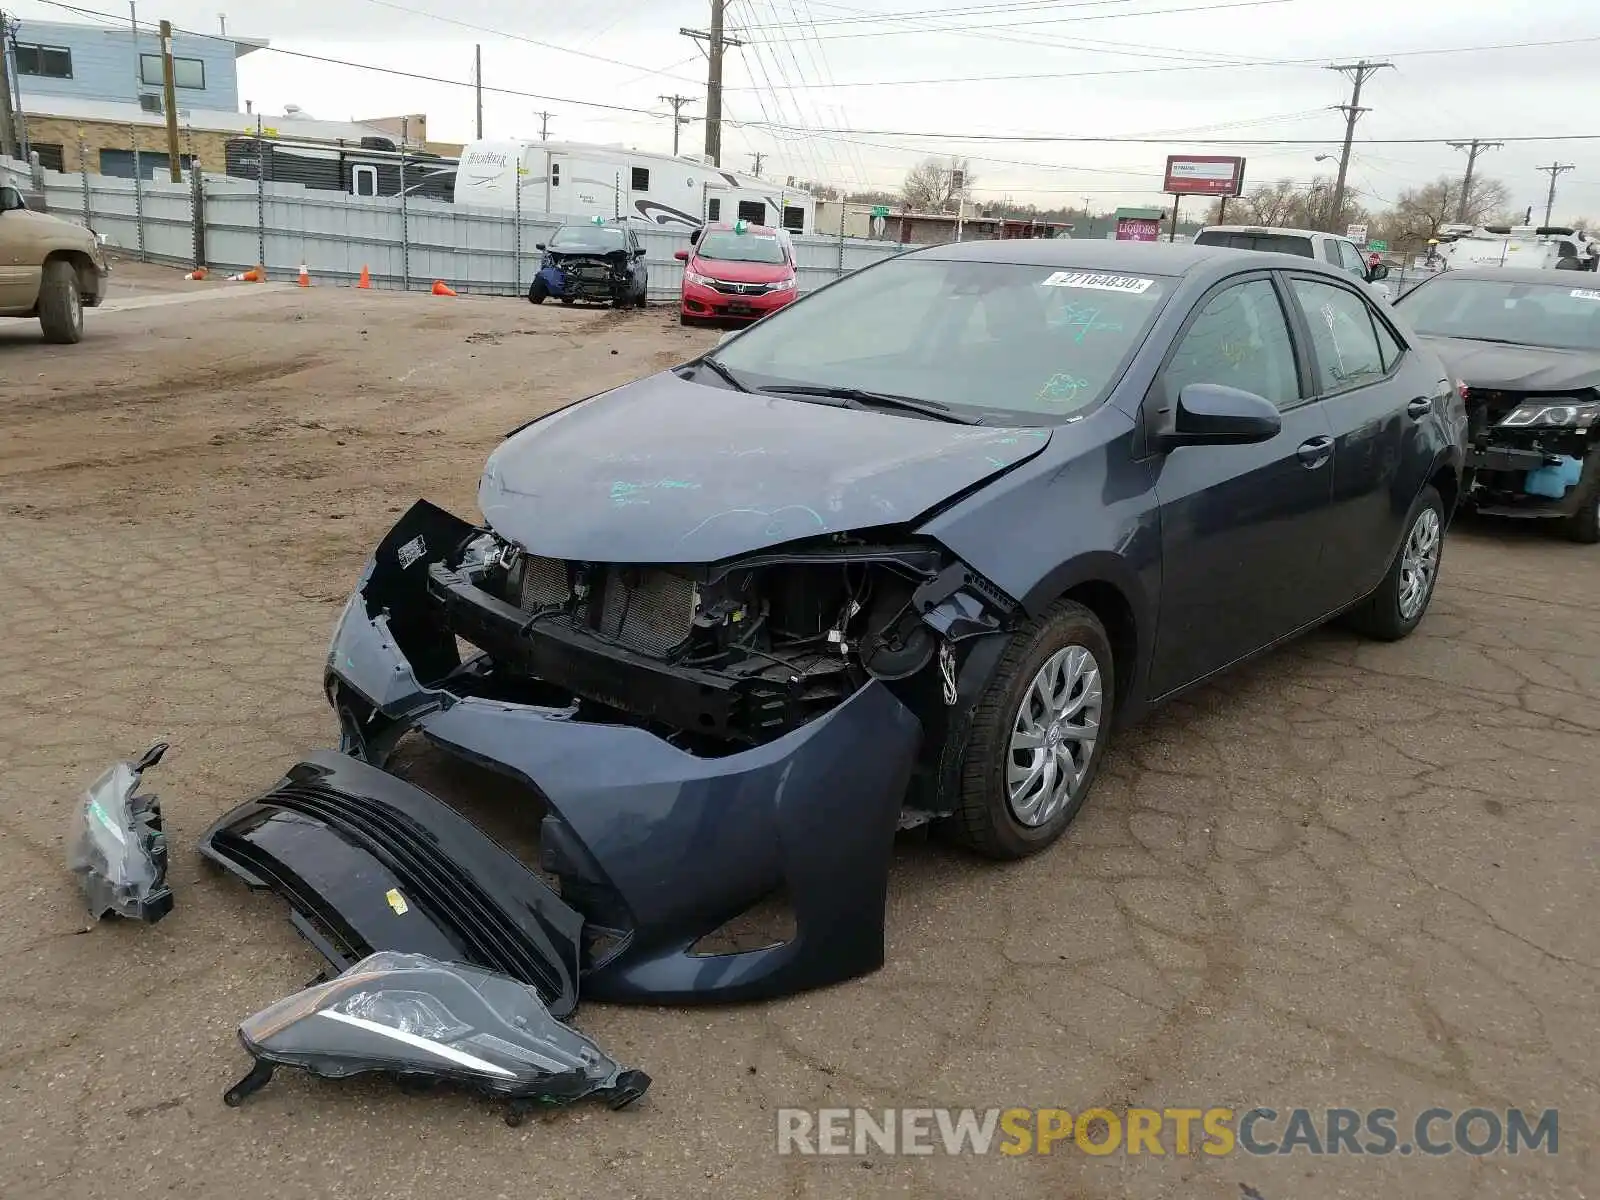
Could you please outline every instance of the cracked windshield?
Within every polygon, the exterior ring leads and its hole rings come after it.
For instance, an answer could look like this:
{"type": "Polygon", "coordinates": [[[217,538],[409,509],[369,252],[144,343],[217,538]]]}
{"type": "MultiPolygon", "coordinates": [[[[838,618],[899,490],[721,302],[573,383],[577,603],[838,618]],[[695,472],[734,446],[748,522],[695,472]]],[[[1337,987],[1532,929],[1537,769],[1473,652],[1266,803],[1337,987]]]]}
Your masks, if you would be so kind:
{"type": "Polygon", "coordinates": [[[791,311],[782,322],[755,328],[718,351],[718,360],[741,376],[775,387],[785,384],[853,386],[932,401],[1022,424],[1050,424],[1079,417],[1102,400],[1121,373],[1170,290],[1171,280],[1163,276],[931,258],[918,261],[891,261],[850,278],[791,311]]]}

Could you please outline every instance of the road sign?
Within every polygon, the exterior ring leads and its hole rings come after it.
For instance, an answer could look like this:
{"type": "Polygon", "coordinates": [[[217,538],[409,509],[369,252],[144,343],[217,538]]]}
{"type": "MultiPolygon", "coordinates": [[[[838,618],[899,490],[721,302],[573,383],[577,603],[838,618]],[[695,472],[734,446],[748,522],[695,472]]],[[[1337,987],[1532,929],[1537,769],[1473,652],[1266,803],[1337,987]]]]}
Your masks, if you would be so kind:
{"type": "Polygon", "coordinates": [[[875,218],[887,218],[890,214],[890,208],[886,205],[874,205],[871,212],[871,216],[875,218]]]}
{"type": "Polygon", "coordinates": [[[1368,248],[1373,251],[1380,252],[1386,252],[1389,248],[1387,242],[1382,240],[1373,240],[1368,243],[1368,248]]]}
{"type": "Polygon", "coordinates": [[[1349,239],[1359,244],[1365,243],[1368,231],[1368,226],[1364,224],[1350,224],[1347,229],[1347,235],[1349,239]]]}

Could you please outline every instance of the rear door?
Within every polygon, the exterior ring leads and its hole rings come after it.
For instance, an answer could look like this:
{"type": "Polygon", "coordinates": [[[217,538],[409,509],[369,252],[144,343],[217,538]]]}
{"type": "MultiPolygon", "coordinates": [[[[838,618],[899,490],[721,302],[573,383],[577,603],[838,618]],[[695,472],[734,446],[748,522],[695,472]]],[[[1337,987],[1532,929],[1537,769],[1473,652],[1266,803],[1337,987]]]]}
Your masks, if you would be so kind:
{"type": "Polygon", "coordinates": [[[1326,612],[1355,600],[1378,585],[1389,564],[1412,498],[1400,495],[1398,480],[1407,429],[1414,419],[1406,412],[1413,398],[1427,399],[1432,391],[1412,378],[1418,365],[1358,282],[1295,274],[1288,279],[1295,317],[1310,351],[1313,387],[1320,407],[1324,409],[1335,440],[1327,550],[1328,572],[1321,591],[1328,601],[1326,612]]]}
{"type": "Polygon", "coordinates": [[[1225,280],[1200,300],[1145,401],[1145,427],[1157,432],[1170,427],[1182,387],[1192,383],[1212,383],[1243,389],[1268,399],[1282,412],[1283,430],[1270,441],[1255,446],[1183,447],[1164,455],[1156,467],[1163,559],[1160,615],[1151,674],[1151,692],[1158,696],[1196,681],[1310,622],[1323,608],[1323,539],[1332,486],[1333,436],[1323,409],[1310,395],[1283,294],[1268,271],[1225,280]]]}

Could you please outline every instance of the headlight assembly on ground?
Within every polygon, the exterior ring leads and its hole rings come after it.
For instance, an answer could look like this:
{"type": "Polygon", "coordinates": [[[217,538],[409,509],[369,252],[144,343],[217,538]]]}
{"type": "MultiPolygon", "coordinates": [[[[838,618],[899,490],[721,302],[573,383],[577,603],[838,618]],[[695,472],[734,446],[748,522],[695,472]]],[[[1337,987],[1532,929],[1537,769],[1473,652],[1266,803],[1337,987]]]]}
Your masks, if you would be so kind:
{"type": "Polygon", "coordinates": [[[531,1105],[566,1103],[600,1094],[612,1108],[621,1108],[640,1098],[651,1084],[648,1074],[622,1069],[586,1037],[553,1018],[533,988],[497,973],[417,955],[382,952],[367,956],[334,979],[283,999],[240,1024],[239,1040],[256,1060],[252,1071],[223,1096],[234,1107],[269,1081],[277,1065],[297,1067],[328,1079],[382,1071],[409,1080],[450,1080],[512,1103],[506,1119],[516,1125],[531,1105]]]}

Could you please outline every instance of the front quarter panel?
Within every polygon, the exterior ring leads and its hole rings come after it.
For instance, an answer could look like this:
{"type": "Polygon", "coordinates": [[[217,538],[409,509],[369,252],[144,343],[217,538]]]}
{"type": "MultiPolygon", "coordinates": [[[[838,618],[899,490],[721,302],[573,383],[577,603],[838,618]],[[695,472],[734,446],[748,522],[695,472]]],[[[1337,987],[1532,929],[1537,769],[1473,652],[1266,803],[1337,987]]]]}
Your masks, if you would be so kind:
{"type": "Polygon", "coordinates": [[[1135,664],[1124,696],[1141,696],[1155,630],[1156,601],[1160,585],[1160,524],[1151,465],[1134,459],[1135,421],[1117,408],[1106,405],[1079,424],[1056,430],[1049,450],[930,519],[921,529],[1023,605],[1029,615],[1039,615],[1071,588],[1090,582],[1111,584],[1123,595],[1134,619],[1135,664]]]}

